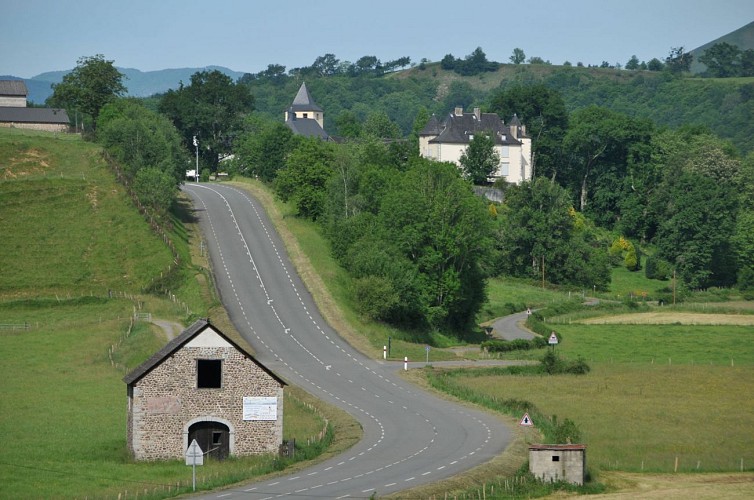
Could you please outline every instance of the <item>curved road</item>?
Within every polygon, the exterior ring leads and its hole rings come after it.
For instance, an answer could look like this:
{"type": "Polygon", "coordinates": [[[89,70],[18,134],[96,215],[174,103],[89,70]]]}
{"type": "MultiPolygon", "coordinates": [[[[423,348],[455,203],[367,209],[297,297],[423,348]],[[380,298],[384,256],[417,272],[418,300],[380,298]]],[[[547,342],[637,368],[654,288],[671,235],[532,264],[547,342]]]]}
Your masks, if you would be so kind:
{"type": "Polygon", "coordinates": [[[183,189],[192,197],[200,224],[207,241],[216,281],[222,300],[238,330],[254,348],[258,360],[288,381],[352,414],[363,426],[363,439],[349,450],[334,458],[288,476],[250,484],[211,494],[206,497],[268,499],[283,496],[294,498],[367,498],[374,493],[383,495],[443,479],[482,463],[501,453],[511,440],[510,430],[493,416],[439,399],[406,382],[394,373],[397,365],[367,358],[352,348],[325,323],[289,260],[282,243],[260,204],[246,192],[227,185],[186,184],[183,189]]]}

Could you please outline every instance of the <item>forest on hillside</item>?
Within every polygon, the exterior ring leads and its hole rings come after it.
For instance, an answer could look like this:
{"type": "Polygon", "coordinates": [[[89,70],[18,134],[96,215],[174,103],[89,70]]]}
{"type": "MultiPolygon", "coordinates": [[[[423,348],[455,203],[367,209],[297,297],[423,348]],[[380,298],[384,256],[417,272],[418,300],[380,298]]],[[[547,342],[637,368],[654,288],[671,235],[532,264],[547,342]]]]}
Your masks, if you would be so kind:
{"type": "MultiPolygon", "coordinates": [[[[520,65],[508,64],[496,66],[495,71],[463,76],[441,67],[440,63],[424,64],[404,71],[377,76],[369,75],[280,75],[241,79],[250,89],[255,98],[255,111],[279,120],[304,81],[315,100],[325,111],[325,129],[332,135],[343,135],[338,124],[354,118],[363,122],[371,112],[384,112],[397,125],[404,136],[409,134],[420,108],[441,117],[457,106],[486,108],[492,93],[515,86],[539,83],[559,92],[569,113],[590,105],[597,105],[635,117],[649,119],[657,125],[675,128],[682,125],[705,126],[723,139],[729,139],[743,155],[754,148],[754,78],[705,78],[673,75],[669,72],[596,67],[558,66],[539,64],[520,65]]],[[[524,122],[535,118],[518,115],[524,122]]]]}
{"type": "MultiPolygon", "coordinates": [[[[736,286],[747,295],[754,285],[754,152],[744,156],[740,147],[713,131],[709,100],[741,98],[752,83],[730,82],[735,93],[718,95],[729,87],[713,80],[696,81],[671,72],[635,73],[610,68],[562,68],[553,72],[545,65],[516,66],[507,72],[486,66],[472,78],[426,63],[408,73],[382,72],[371,59],[353,74],[307,74],[307,86],[326,114],[328,133],[341,136],[336,142],[295,135],[282,121],[282,113],[290,104],[304,77],[280,71],[234,80],[218,71],[197,71],[189,84],[148,101],[117,99],[121,78],[102,57],[83,60],[82,64],[96,66],[111,77],[113,92],[104,106],[90,108],[97,138],[121,165],[144,201],[166,215],[171,199],[159,195],[175,187],[196,153],[204,180],[221,168],[232,176],[254,177],[266,183],[302,217],[314,221],[328,240],[332,254],[351,276],[354,307],[367,317],[417,331],[469,332],[486,296],[486,278],[512,275],[570,288],[609,289],[611,266],[620,266],[662,281],[675,274],[685,290],[736,286]],[[494,204],[474,194],[470,169],[419,157],[418,134],[433,113],[441,114],[458,105],[477,106],[506,118],[515,114],[523,120],[533,141],[535,178],[519,185],[496,182],[495,187],[504,192],[504,202],[494,204]],[[668,126],[638,112],[624,92],[631,84],[641,89],[676,89],[675,106],[688,102],[705,120],[678,118],[677,126],[668,126]],[[625,111],[586,100],[576,107],[566,99],[567,89],[583,85],[598,98],[624,103],[625,111]]],[[[75,105],[76,88],[88,84],[85,71],[55,90],[62,104],[75,105]]]]}

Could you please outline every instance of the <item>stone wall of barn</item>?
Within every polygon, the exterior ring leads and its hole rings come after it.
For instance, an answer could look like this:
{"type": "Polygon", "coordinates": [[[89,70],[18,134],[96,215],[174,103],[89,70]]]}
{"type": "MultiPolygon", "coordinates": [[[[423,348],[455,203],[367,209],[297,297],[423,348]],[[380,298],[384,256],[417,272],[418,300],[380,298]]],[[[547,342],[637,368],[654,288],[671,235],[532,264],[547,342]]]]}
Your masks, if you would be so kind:
{"type": "Polygon", "coordinates": [[[282,442],[283,390],[281,384],[245,355],[232,347],[184,347],[157,366],[135,383],[129,396],[128,439],[130,450],[136,460],[183,459],[187,445],[188,427],[193,423],[204,420],[221,422],[230,428],[230,454],[237,456],[276,452],[282,442]],[[243,420],[243,397],[277,397],[277,421],[259,421],[243,420]],[[197,359],[222,359],[222,388],[197,388],[197,359]]]}
{"type": "Polygon", "coordinates": [[[12,122],[0,122],[0,127],[9,128],[14,128],[32,130],[55,132],[65,132],[69,131],[70,127],[68,124],[40,123],[12,122]]]}
{"type": "Polygon", "coordinates": [[[529,445],[529,469],[533,475],[544,482],[564,481],[579,485],[584,485],[586,470],[586,446],[577,444],[551,445],[529,445]]]}

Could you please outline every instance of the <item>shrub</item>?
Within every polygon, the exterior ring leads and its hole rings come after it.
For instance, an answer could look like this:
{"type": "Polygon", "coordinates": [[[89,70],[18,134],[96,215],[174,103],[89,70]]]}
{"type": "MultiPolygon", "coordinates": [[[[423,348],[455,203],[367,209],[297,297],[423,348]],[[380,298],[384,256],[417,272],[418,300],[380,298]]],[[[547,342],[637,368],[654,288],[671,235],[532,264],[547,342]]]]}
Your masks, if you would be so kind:
{"type": "Polygon", "coordinates": [[[670,273],[670,264],[655,256],[650,256],[646,258],[645,267],[645,276],[650,279],[667,280],[670,273]]]}
{"type": "Polygon", "coordinates": [[[590,371],[590,367],[582,357],[580,357],[574,362],[569,362],[561,358],[555,353],[554,349],[549,349],[542,359],[542,367],[545,372],[551,375],[568,373],[569,374],[585,374],[590,371]]]}
{"type": "Polygon", "coordinates": [[[487,340],[481,343],[480,348],[489,352],[509,352],[519,350],[527,350],[541,348],[547,346],[547,340],[542,337],[536,337],[531,340],[521,339],[517,339],[509,341],[506,340],[496,339],[487,340]]]}

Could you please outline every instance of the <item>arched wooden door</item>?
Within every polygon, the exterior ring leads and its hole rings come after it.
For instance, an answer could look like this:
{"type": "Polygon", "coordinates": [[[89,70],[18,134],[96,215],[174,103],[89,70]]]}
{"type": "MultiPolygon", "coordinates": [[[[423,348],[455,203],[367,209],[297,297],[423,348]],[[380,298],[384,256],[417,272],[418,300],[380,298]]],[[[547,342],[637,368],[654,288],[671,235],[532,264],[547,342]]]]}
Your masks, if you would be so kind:
{"type": "Polygon", "coordinates": [[[189,427],[189,431],[188,442],[191,443],[195,438],[205,455],[205,457],[210,457],[219,460],[223,460],[229,456],[229,428],[225,425],[219,422],[209,421],[202,421],[194,424],[189,427]]]}

